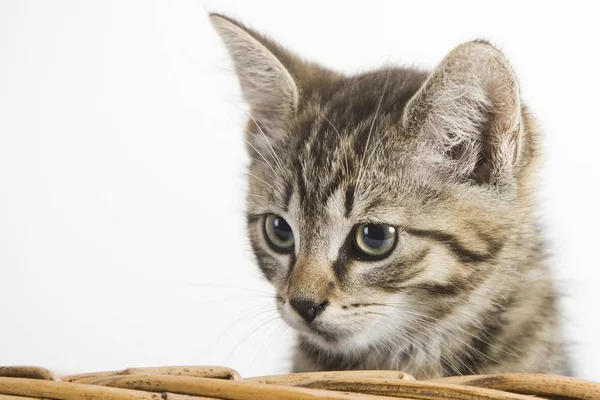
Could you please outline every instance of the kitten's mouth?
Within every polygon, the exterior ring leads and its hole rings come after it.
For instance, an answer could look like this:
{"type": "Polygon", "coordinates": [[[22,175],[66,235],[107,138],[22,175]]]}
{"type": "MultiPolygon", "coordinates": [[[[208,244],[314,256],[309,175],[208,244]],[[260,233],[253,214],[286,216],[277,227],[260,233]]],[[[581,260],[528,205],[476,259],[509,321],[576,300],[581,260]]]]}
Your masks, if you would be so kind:
{"type": "Polygon", "coordinates": [[[340,346],[353,336],[356,332],[348,330],[343,326],[338,326],[326,321],[319,317],[309,323],[303,319],[284,302],[279,302],[279,310],[284,320],[293,328],[308,339],[323,346],[334,348],[340,346]]]}
{"type": "Polygon", "coordinates": [[[311,325],[309,328],[310,330],[318,335],[324,340],[327,342],[331,343],[333,342],[337,342],[340,336],[340,335],[323,330],[311,325]]]}

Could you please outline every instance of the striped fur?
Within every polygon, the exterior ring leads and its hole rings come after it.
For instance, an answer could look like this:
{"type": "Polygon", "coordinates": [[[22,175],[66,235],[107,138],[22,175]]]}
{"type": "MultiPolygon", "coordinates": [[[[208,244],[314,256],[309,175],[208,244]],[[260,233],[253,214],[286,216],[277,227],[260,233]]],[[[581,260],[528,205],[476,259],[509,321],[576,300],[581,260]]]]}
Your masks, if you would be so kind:
{"type": "Polygon", "coordinates": [[[247,139],[251,160],[247,205],[249,235],[260,269],[277,290],[279,311],[285,320],[299,332],[299,343],[294,366],[296,371],[348,369],[401,369],[421,378],[474,373],[527,372],[569,373],[557,307],[557,297],[546,261],[539,227],[535,218],[535,177],[539,146],[532,120],[520,99],[517,81],[503,54],[487,43],[476,41],[457,46],[433,72],[404,68],[389,68],[346,77],[303,60],[237,22],[217,15],[210,16],[231,54],[240,79],[242,91],[251,108],[247,139]],[[370,261],[356,252],[351,239],[353,228],[359,223],[383,223],[395,226],[399,232],[398,243],[389,257],[370,261]],[[286,218],[294,233],[296,249],[288,255],[270,250],[263,233],[264,216],[272,213],[286,218]],[[291,296],[326,302],[327,308],[308,326],[288,304],[291,296]]]}

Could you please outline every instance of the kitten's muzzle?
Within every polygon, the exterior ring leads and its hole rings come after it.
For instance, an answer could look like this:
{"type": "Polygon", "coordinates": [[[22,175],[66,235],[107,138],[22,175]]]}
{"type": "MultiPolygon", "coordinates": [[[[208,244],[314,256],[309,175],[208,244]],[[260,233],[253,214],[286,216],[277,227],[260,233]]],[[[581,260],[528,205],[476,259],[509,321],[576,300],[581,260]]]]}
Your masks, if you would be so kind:
{"type": "Polygon", "coordinates": [[[329,303],[328,300],[320,304],[310,300],[304,300],[290,299],[290,304],[295,311],[309,324],[326,308],[329,303]]]}

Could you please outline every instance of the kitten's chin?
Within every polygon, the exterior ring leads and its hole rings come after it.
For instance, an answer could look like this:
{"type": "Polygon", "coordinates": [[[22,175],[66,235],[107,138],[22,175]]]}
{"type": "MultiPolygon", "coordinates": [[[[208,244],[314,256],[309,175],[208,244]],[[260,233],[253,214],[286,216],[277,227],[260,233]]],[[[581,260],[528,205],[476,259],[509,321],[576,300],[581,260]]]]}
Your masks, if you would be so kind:
{"type": "Polygon", "coordinates": [[[385,342],[389,339],[384,335],[387,330],[383,325],[385,321],[380,321],[380,324],[370,324],[351,330],[336,328],[327,329],[318,323],[310,326],[304,325],[298,330],[304,339],[309,343],[327,352],[335,354],[344,354],[357,351],[366,350],[381,342],[385,342]]]}
{"type": "Polygon", "coordinates": [[[314,327],[307,327],[309,328],[300,330],[300,333],[305,340],[315,346],[331,352],[342,352],[351,347],[356,348],[354,337],[358,335],[351,333],[344,333],[346,334],[333,333],[314,327]]]}
{"type": "Polygon", "coordinates": [[[305,329],[301,329],[300,333],[307,342],[325,351],[332,353],[337,353],[342,354],[358,350],[364,350],[371,347],[381,339],[379,334],[372,327],[352,332],[336,333],[321,329],[317,327],[306,327],[305,329]]]}

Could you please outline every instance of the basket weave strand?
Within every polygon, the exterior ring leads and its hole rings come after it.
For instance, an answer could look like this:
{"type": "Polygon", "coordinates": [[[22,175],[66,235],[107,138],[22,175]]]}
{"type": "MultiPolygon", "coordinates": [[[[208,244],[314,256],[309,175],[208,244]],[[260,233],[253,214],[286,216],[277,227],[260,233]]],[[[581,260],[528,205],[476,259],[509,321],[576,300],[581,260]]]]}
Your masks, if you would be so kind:
{"type": "Polygon", "coordinates": [[[532,400],[533,395],[536,399],[569,400],[600,400],[600,384],[588,381],[566,377],[538,374],[513,374],[465,376],[417,381],[410,375],[397,371],[344,371],[292,374],[242,379],[234,369],[214,366],[183,366],[177,367],[135,368],[118,371],[99,372],[61,377],[46,369],[34,367],[0,367],[0,400],[49,399],[62,400],[181,400],[221,399],[238,400],[318,399],[327,400],[350,399],[477,400],[532,400]]]}

